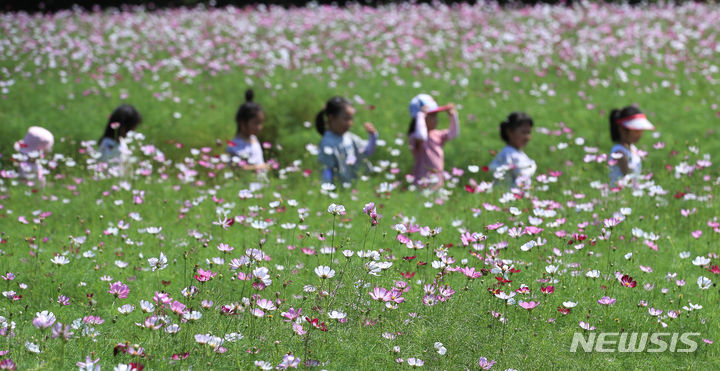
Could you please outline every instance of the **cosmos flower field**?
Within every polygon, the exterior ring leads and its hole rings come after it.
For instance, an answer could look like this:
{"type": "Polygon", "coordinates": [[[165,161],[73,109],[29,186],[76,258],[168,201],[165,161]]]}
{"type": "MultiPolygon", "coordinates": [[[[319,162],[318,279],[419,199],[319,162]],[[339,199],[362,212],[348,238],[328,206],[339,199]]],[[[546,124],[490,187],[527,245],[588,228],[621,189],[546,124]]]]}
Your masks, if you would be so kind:
{"type": "Polygon", "coordinates": [[[720,7],[710,4],[630,6],[585,4],[504,9],[493,5],[405,5],[379,7],[225,8],[154,10],[65,11],[52,14],[0,13],[0,287],[0,369],[340,369],[591,369],[718,368],[720,334],[718,165],[720,109],[720,7]],[[371,159],[374,171],[350,186],[322,186],[316,156],[319,137],[310,123],[327,98],[337,94],[352,98],[358,111],[353,131],[361,134],[361,122],[372,121],[380,133],[379,149],[371,159]],[[409,99],[420,92],[431,93],[440,103],[454,101],[460,110],[461,136],[445,147],[447,180],[441,190],[417,190],[407,178],[412,162],[406,139],[409,99]],[[659,129],[640,139],[645,176],[634,189],[608,186],[609,110],[636,103],[659,129]],[[495,187],[486,166],[503,146],[496,126],[511,110],[527,111],[535,121],[533,138],[525,151],[539,166],[530,191],[523,194],[495,187]],[[223,150],[235,131],[233,116],[249,85],[267,114],[261,139],[273,168],[266,181],[235,168],[223,150]],[[697,333],[694,352],[570,352],[573,335],[600,333],[667,333],[697,333]],[[144,119],[133,139],[132,174],[119,177],[97,161],[96,143],[113,108],[122,102],[136,105],[144,119]],[[13,145],[32,124],[44,126],[55,134],[56,144],[44,167],[52,170],[46,187],[17,179],[13,145]]]}

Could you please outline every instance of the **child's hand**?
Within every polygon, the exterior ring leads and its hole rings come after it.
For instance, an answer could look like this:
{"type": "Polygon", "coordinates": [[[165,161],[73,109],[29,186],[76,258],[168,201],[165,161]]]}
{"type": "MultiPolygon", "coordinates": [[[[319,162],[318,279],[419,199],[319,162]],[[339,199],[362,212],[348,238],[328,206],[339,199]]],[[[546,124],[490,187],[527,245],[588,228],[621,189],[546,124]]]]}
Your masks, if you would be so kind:
{"type": "Polygon", "coordinates": [[[365,130],[371,135],[375,135],[377,132],[376,128],[374,127],[372,123],[368,122],[364,123],[365,130]]]}
{"type": "Polygon", "coordinates": [[[450,103],[446,105],[450,107],[451,108],[447,111],[449,116],[454,116],[458,114],[457,108],[456,110],[455,105],[454,103],[450,103]]]}

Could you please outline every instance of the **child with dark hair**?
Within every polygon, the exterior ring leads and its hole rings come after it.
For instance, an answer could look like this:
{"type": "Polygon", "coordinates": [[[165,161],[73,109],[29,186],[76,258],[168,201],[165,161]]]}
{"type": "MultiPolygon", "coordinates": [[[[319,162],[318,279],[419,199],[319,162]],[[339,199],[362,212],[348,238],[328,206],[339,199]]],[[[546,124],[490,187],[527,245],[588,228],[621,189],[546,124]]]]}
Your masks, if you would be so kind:
{"type": "Polygon", "coordinates": [[[111,160],[125,162],[130,153],[125,140],[129,132],[134,131],[142,121],[141,115],[132,105],[122,104],[113,111],[106,126],[104,133],[99,142],[99,151],[101,155],[100,161],[107,162],[111,160]]]}
{"type": "Polygon", "coordinates": [[[614,143],[611,152],[609,162],[610,166],[611,186],[617,185],[619,180],[630,174],[637,176],[641,171],[642,159],[635,145],[640,139],[644,130],[654,130],[655,128],[641,111],[636,106],[628,106],[621,109],[613,109],[610,114],[609,119],[611,139],[614,143]]]}
{"type": "Polygon", "coordinates": [[[365,141],[356,135],[348,131],[353,124],[355,109],[350,101],[345,98],[336,96],[330,99],[316,117],[316,128],[323,137],[320,141],[318,159],[323,168],[322,175],[323,182],[330,183],[337,179],[344,183],[352,182],[357,176],[358,171],[363,167],[367,168],[366,158],[372,155],[375,151],[378,134],[374,126],[368,122],[363,125],[369,136],[369,140],[365,141]]]}
{"type": "Polygon", "coordinates": [[[257,136],[262,129],[265,116],[260,104],[253,102],[254,94],[252,88],[245,91],[245,102],[239,107],[235,118],[237,129],[235,137],[230,141],[226,150],[230,155],[238,157],[242,160],[241,165],[244,170],[259,170],[266,169],[267,165],[264,160],[262,148],[257,136]]]}
{"type": "Polygon", "coordinates": [[[444,180],[444,154],[443,147],[447,141],[451,140],[459,135],[459,121],[457,111],[452,103],[440,107],[431,96],[426,94],[419,94],[411,100],[409,108],[411,119],[408,132],[410,145],[414,159],[413,175],[416,184],[425,184],[433,181],[437,186],[441,186],[444,180]],[[450,119],[450,125],[448,129],[441,130],[437,128],[438,124],[437,114],[443,111],[448,112],[450,119]]]}
{"type": "Polygon", "coordinates": [[[501,137],[507,144],[500,152],[492,162],[489,167],[496,179],[502,179],[508,187],[512,187],[526,189],[531,185],[532,177],[536,170],[536,163],[524,153],[523,150],[530,140],[532,132],[533,122],[532,118],[525,113],[521,112],[512,112],[500,125],[500,133],[501,137]]]}

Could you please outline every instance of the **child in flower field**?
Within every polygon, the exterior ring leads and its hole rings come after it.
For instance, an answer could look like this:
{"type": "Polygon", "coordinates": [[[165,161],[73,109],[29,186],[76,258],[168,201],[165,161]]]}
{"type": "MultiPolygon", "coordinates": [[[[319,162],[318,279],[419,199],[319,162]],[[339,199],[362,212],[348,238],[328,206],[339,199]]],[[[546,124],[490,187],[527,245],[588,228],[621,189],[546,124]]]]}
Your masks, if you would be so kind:
{"type": "Polygon", "coordinates": [[[443,184],[444,158],[443,146],[446,142],[458,136],[459,132],[459,123],[458,114],[453,103],[439,107],[435,100],[428,94],[419,94],[411,100],[409,108],[411,119],[408,132],[410,145],[414,159],[413,173],[416,184],[425,183],[428,177],[434,177],[438,186],[443,184]],[[442,130],[437,129],[438,121],[438,112],[447,111],[451,119],[449,129],[442,130]]]}
{"type": "Polygon", "coordinates": [[[500,133],[501,137],[507,144],[500,152],[492,162],[489,167],[496,179],[501,179],[509,187],[513,187],[523,189],[527,189],[531,184],[532,177],[536,170],[536,163],[524,153],[523,150],[531,139],[533,121],[531,117],[525,113],[521,112],[512,112],[500,125],[500,133]]]}
{"type": "Polygon", "coordinates": [[[19,177],[30,180],[34,179],[43,184],[45,183],[45,176],[47,172],[39,161],[44,158],[46,154],[50,152],[54,143],[54,137],[52,133],[46,129],[38,126],[31,126],[23,139],[15,142],[14,149],[21,154],[21,159],[19,163],[19,177]]]}
{"type": "Polygon", "coordinates": [[[640,174],[642,165],[642,159],[638,149],[634,145],[642,138],[643,131],[656,129],[653,125],[641,111],[636,107],[632,106],[628,106],[621,109],[613,109],[610,114],[609,118],[611,138],[614,143],[609,160],[610,166],[611,185],[617,185],[618,181],[629,174],[636,176],[640,174]]]}
{"type": "Polygon", "coordinates": [[[125,163],[131,153],[127,145],[126,140],[128,133],[135,130],[142,121],[141,115],[132,105],[122,104],[113,111],[106,126],[104,134],[100,139],[98,149],[101,154],[100,161],[105,162],[116,162],[125,163]]]}
{"type": "Polygon", "coordinates": [[[369,136],[369,140],[365,141],[349,131],[353,123],[355,109],[350,101],[345,98],[336,96],[330,99],[316,117],[316,129],[323,136],[319,145],[318,159],[322,166],[322,180],[327,184],[337,179],[344,183],[350,182],[356,178],[358,172],[362,167],[367,168],[366,158],[370,156],[375,152],[378,133],[374,126],[368,122],[363,125],[369,136]]]}
{"type": "Polygon", "coordinates": [[[237,128],[235,136],[228,144],[226,151],[231,155],[240,159],[241,167],[246,170],[263,170],[267,168],[263,155],[262,147],[257,137],[262,129],[265,116],[261,105],[257,103],[253,102],[254,94],[252,88],[245,91],[245,102],[239,107],[235,117],[237,128]]]}

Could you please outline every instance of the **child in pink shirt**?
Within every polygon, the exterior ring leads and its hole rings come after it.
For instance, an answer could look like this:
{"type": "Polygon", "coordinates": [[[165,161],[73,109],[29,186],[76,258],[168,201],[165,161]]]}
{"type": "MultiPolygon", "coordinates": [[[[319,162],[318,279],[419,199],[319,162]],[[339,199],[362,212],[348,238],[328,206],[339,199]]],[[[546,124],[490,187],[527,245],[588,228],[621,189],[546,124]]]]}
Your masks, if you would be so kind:
{"type": "Polygon", "coordinates": [[[45,176],[49,172],[43,168],[42,163],[45,157],[52,149],[54,142],[54,137],[52,133],[43,127],[33,126],[28,129],[26,136],[22,140],[16,141],[13,148],[21,154],[21,160],[19,164],[19,177],[31,181],[35,180],[43,186],[45,183],[45,176]]]}
{"type": "Polygon", "coordinates": [[[459,132],[459,121],[457,111],[453,103],[439,107],[433,98],[426,94],[420,94],[412,99],[409,107],[411,118],[409,130],[409,140],[414,159],[413,175],[416,184],[424,186],[434,182],[436,187],[442,186],[444,179],[444,154],[443,147],[446,142],[458,136],[459,132]],[[437,130],[437,112],[447,111],[450,117],[450,124],[449,129],[437,130]]]}

